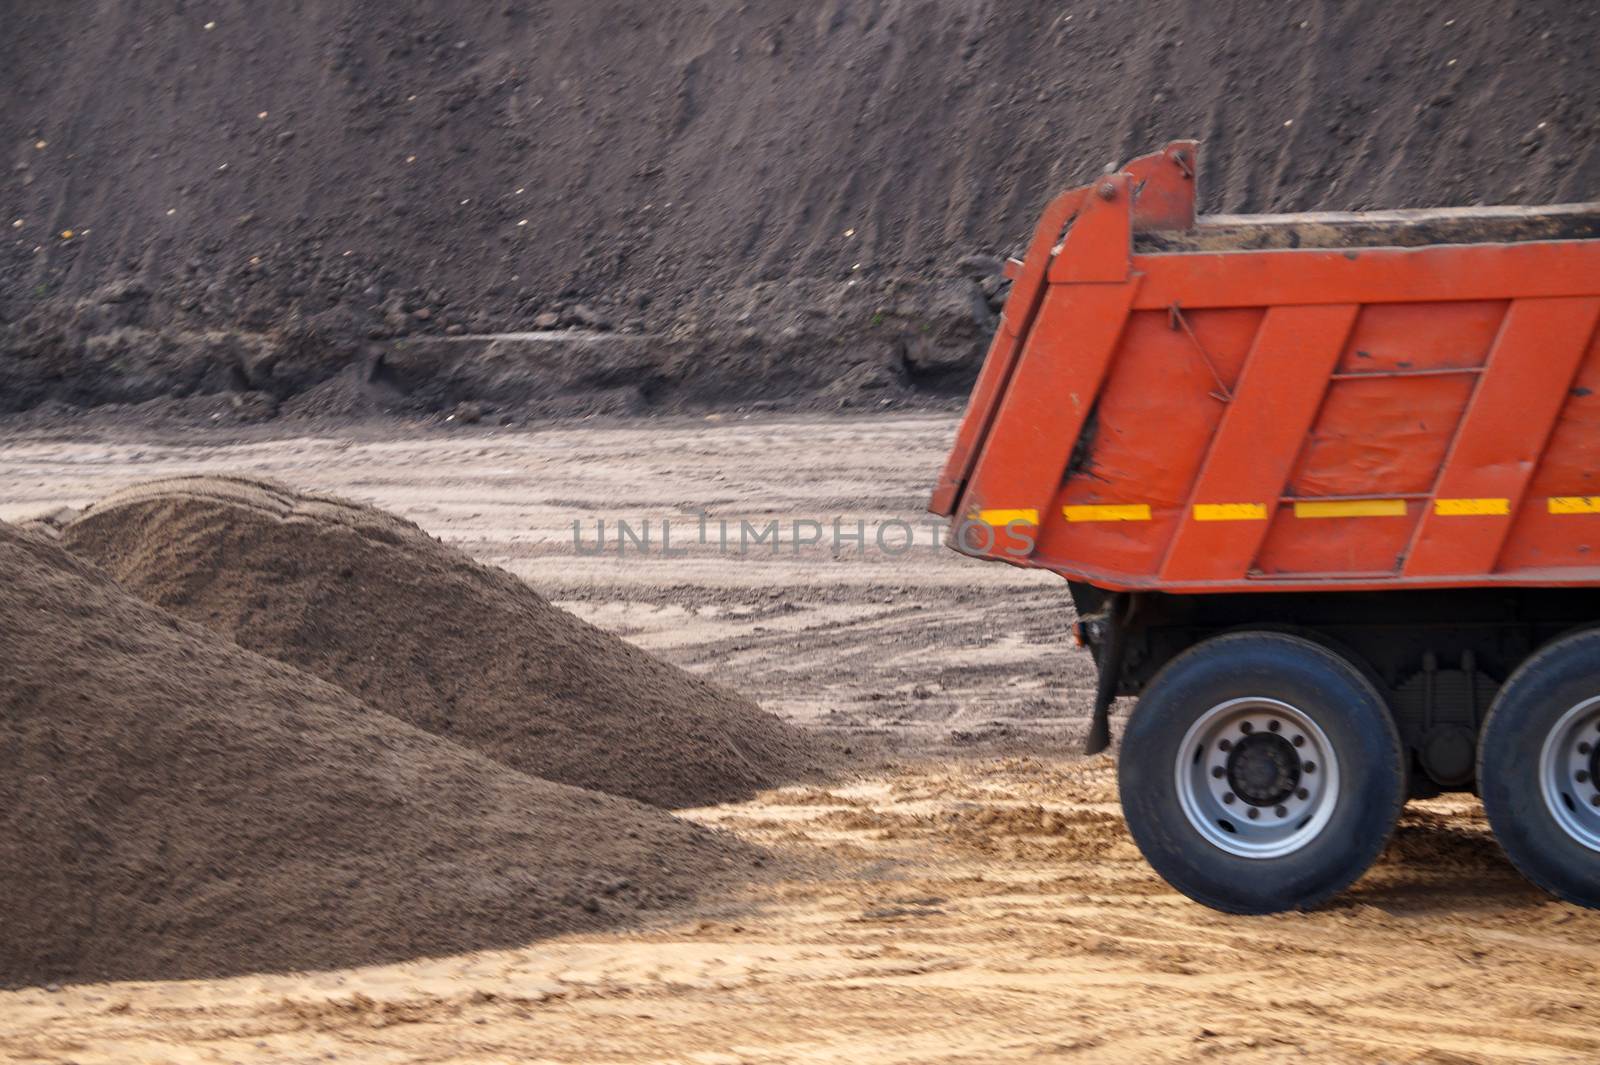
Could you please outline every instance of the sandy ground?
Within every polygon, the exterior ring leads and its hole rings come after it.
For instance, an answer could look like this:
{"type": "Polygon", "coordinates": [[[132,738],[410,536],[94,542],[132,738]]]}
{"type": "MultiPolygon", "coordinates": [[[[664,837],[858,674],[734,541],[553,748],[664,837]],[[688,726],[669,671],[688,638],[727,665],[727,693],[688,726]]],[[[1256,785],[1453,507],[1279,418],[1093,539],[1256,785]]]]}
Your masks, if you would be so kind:
{"type": "Polygon", "coordinates": [[[121,431],[97,442],[20,437],[0,446],[0,519],[14,520],[64,505],[80,506],[126,483],[182,472],[247,471],[385,506],[486,561],[517,572],[562,606],[677,662],[746,690],[769,709],[796,720],[905,736],[908,744],[953,737],[957,741],[1081,728],[1093,687],[1092,664],[1070,646],[1071,603],[1063,581],[1046,574],[972,562],[942,547],[923,507],[955,426],[951,415],[739,420],[638,421],[591,428],[580,422],[537,432],[371,430],[302,437],[175,436],[147,439],[121,431]],[[618,546],[619,519],[641,536],[649,522],[650,547],[618,546]],[[586,550],[595,550],[603,520],[605,554],[579,557],[574,546],[575,521],[586,550]],[[776,519],[781,543],[755,539],[776,519]],[[670,556],[661,543],[661,521],[670,522],[670,556]],[[701,512],[708,514],[704,544],[699,544],[701,512]]]}
{"type": "Polygon", "coordinates": [[[1600,1061],[1595,978],[1600,916],[1546,899],[1503,862],[1472,799],[1413,804],[1389,853],[1357,887],[1322,912],[1266,918],[1226,918],[1181,899],[1146,869],[1120,825],[1111,760],[1075,757],[1092,680],[1085,656],[1069,647],[1066,591],[1051,577],[968,561],[933,547],[929,529],[902,555],[875,549],[873,525],[922,519],[920,505],[954,423],[946,416],[567,425],[530,433],[358,430],[326,435],[15,437],[0,443],[0,519],[81,503],[128,482],[179,471],[247,470],[376,502],[527,578],[563,604],[686,666],[742,686],[784,716],[864,736],[861,777],[825,788],[784,788],[744,804],[688,812],[793,856],[796,873],[653,929],[546,941],[518,950],[335,973],[28,990],[0,995],[0,1059],[34,1062],[148,1062],[276,1060],[595,1062],[1282,1061],[1600,1061]],[[574,555],[572,521],[592,545],[596,519],[674,519],[674,552],[702,508],[711,513],[712,542],[681,554],[574,555]],[[821,545],[720,553],[716,521],[868,523],[866,552],[821,545]]]}

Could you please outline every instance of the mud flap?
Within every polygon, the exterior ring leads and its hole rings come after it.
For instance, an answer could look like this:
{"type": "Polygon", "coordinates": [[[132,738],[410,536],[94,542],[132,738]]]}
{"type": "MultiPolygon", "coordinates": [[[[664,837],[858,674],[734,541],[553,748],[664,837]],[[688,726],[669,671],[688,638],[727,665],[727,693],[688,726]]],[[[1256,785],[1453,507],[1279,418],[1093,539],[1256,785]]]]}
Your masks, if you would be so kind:
{"type": "Polygon", "coordinates": [[[1098,675],[1096,692],[1089,730],[1083,752],[1090,755],[1101,753],[1111,745],[1109,717],[1111,708],[1117,693],[1126,638],[1127,620],[1133,598],[1125,594],[1116,594],[1110,597],[1105,613],[1106,635],[1097,655],[1098,675]]]}

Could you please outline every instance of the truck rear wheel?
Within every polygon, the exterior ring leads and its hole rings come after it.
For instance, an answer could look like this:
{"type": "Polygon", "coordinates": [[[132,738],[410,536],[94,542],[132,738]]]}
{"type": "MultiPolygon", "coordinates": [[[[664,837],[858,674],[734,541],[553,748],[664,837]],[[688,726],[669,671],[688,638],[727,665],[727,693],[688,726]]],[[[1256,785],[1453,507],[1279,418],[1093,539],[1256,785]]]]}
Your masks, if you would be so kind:
{"type": "Polygon", "coordinates": [[[1592,908],[1600,908],[1600,629],[1564,636],[1530,658],[1512,674],[1493,704],[1479,740],[1479,791],[1492,829],[1511,861],[1532,881],[1561,898],[1592,908]]]}
{"type": "Polygon", "coordinates": [[[1316,906],[1354,882],[1380,854],[1393,829],[1406,794],[1401,740],[1382,697],[1359,669],[1327,648],[1296,636],[1273,632],[1243,632],[1212,638],[1174,659],[1149,684],[1129,720],[1122,743],[1119,772],[1121,802],[1130,831],[1149,863],[1173,886],[1196,901],[1226,912],[1258,914],[1316,906]]]}

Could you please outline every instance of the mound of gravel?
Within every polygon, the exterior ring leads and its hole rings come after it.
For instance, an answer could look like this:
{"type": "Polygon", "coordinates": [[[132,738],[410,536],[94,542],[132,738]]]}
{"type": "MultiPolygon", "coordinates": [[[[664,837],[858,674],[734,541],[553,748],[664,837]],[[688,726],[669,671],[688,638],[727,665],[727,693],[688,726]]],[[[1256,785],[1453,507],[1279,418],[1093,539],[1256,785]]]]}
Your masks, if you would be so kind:
{"type": "Polygon", "coordinates": [[[648,806],[534,779],[365,706],[346,692],[141,602],[45,537],[0,522],[0,527],[0,833],[0,985],[79,979],[190,978],[253,971],[335,967],[524,943],[545,934],[609,924],[686,899],[700,888],[746,869],[755,856],[739,844],[648,806]]]}
{"type": "Polygon", "coordinates": [[[111,496],[61,528],[63,546],[106,568],[133,594],[346,689],[371,706],[535,776],[674,808],[737,799],[792,777],[815,759],[807,738],[745,698],[678,669],[548,603],[523,581],[436,541],[413,524],[373,508],[247,479],[192,477],[154,481],[111,496]]]}

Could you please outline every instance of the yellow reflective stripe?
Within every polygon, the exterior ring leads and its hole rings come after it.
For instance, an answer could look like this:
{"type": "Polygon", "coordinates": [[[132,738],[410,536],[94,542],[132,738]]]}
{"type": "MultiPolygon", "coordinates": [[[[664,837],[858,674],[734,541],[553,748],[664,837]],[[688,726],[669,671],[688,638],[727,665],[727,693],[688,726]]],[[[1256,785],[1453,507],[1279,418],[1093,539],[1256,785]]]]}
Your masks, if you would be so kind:
{"type": "Polygon", "coordinates": [[[1062,506],[1063,515],[1069,523],[1085,522],[1150,521],[1151,517],[1150,507],[1146,504],[1081,504],[1062,506]]]}
{"type": "Polygon", "coordinates": [[[1017,509],[983,509],[978,512],[978,520],[991,526],[1004,527],[1015,521],[1019,521],[1026,524],[1038,525],[1038,511],[1034,508],[1021,508],[1017,509]]]}
{"type": "Polygon", "coordinates": [[[1600,513],[1600,496],[1571,496],[1567,497],[1548,497],[1548,513],[1553,514],[1563,515],[1570,514],[1589,514],[1600,513]]]}
{"type": "Polygon", "coordinates": [[[1220,503],[1216,504],[1194,504],[1193,509],[1193,518],[1198,521],[1224,521],[1265,520],[1267,516],[1267,505],[1259,503],[1220,503]]]}
{"type": "Polygon", "coordinates": [[[1456,499],[1435,499],[1434,504],[1435,513],[1440,516],[1509,516],[1509,500],[1505,498],[1458,498],[1456,499]]]}
{"type": "Polygon", "coordinates": [[[1312,519],[1321,518],[1397,516],[1404,516],[1407,512],[1406,501],[1401,499],[1384,499],[1380,500],[1316,501],[1298,501],[1293,504],[1295,517],[1312,519]]]}

